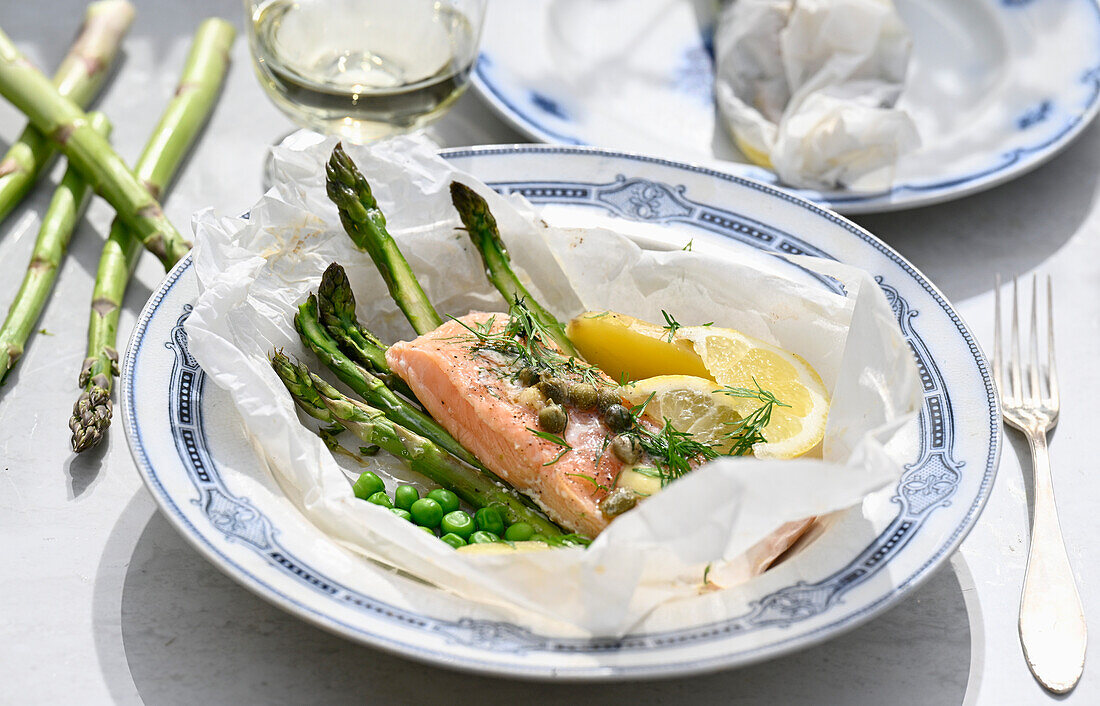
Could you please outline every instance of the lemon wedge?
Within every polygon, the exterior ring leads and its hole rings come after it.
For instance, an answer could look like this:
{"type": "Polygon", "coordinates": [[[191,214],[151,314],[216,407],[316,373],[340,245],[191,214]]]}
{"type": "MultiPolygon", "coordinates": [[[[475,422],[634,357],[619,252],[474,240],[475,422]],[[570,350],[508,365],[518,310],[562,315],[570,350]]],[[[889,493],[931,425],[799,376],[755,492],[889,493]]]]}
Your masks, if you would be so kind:
{"type": "Polygon", "coordinates": [[[763,404],[754,396],[739,397],[720,394],[709,410],[702,401],[705,388],[700,382],[686,382],[688,376],[725,387],[753,391],[758,388],[771,393],[784,406],[774,405],[770,422],[762,431],[767,442],[754,445],[753,455],[763,458],[792,458],[810,451],[822,440],[829,407],[828,394],[818,374],[802,357],[731,329],[708,326],[685,326],[674,331],[614,312],[588,312],[569,323],[568,333],[584,359],[616,378],[623,374],[636,384],[622,388],[634,405],[641,402],[651,393],[655,393],[648,412],[656,418],[689,412],[701,416],[696,423],[684,416],[675,428],[695,434],[691,426],[702,423],[696,428],[701,435],[705,427],[736,413],[736,418],[744,418],[763,404]],[[662,378],[650,383],[646,379],[658,376],[662,378]]]}

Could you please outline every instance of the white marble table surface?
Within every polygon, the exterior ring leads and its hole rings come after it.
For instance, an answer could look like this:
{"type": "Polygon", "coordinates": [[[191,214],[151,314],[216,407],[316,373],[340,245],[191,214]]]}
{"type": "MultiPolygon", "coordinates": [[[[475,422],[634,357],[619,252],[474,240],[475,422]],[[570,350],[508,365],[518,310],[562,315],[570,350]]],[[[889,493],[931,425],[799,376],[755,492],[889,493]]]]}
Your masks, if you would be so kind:
{"type": "MultiPolygon", "coordinates": [[[[83,351],[86,309],[99,249],[113,214],[97,201],[79,230],[42,324],[50,335],[36,335],[14,379],[0,394],[0,703],[440,703],[524,700],[531,703],[986,704],[1100,703],[1100,657],[1092,654],[1079,688],[1063,700],[1046,695],[1033,681],[1022,658],[1016,631],[1017,604],[1028,544],[1026,445],[1010,434],[992,497],[978,525],[951,562],[887,614],[824,645],[758,666],[680,680],[602,685],[533,684],[464,675],[400,659],[332,636],[275,609],[211,567],[169,526],[142,485],[118,428],[100,449],[77,458],[69,449],[67,425],[83,351]]],[[[1094,449],[1100,388],[1095,354],[1100,345],[1100,127],[1093,126],[1052,162],[1009,184],[950,204],[856,219],[921,268],[951,299],[988,349],[991,342],[993,274],[1051,273],[1055,277],[1064,412],[1051,448],[1062,525],[1094,639],[1100,639],[1100,545],[1096,507],[1100,484],[1094,449]]],[[[184,228],[195,210],[208,205],[227,215],[244,211],[261,193],[260,163],[266,147],[292,127],[268,102],[251,72],[246,43],[238,39],[226,91],[165,206],[174,222],[184,228]]],[[[118,72],[98,105],[115,121],[114,143],[125,158],[134,160],[175,84],[190,34],[203,16],[217,13],[241,24],[241,4],[228,1],[137,2],[139,13],[118,72]]],[[[79,20],[80,0],[0,4],[0,24],[40,66],[56,66],[79,20]]],[[[19,284],[50,189],[41,188],[0,227],[0,304],[5,310],[19,284]]],[[[470,94],[432,132],[445,145],[524,141],[470,94]]],[[[145,257],[124,304],[122,340],[163,271],[154,258],[145,257]]],[[[0,106],[0,148],[17,135],[23,120],[5,103],[0,106]]]]}

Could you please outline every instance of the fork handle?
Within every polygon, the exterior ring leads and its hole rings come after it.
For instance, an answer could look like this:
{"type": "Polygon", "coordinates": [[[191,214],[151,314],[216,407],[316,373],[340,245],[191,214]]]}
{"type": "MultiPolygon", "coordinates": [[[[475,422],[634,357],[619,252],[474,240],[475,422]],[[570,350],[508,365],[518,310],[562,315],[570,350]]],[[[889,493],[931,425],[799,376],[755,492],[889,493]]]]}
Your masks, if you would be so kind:
{"type": "Polygon", "coordinates": [[[1033,674],[1044,687],[1056,693],[1066,693],[1074,687],[1082,674],[1086,647],[1086,625],[1080,600],[1061,534],[1055,503],[1046,433],[1028,433],[1034,472],[1034,515],[1028,560],[1021,601],[1019,620],[1019,631],[1026,661],[1033,674]]]}

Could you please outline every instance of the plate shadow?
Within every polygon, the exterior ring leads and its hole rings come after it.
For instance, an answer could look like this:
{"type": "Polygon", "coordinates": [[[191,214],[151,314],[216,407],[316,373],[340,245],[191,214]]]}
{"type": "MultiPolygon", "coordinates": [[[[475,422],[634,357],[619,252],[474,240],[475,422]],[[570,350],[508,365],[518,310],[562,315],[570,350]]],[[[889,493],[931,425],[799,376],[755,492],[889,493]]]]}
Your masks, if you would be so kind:
{"type": "Polygon", "coordinates": [[[733,701],[739,704],[882,704],[962,703],[970,670],[971,635],[960,580],[948,565],[900,605],[871,622],[828,643],[769,662],[710,675],[659,681],[585,685],[524,682],[463,674],[414,662],[346,641],[284,613],[233,582],[193,550],[158,511],[146,524],[131,556],[120,598],[122,643],[134,685],[146,703],[382,703],[453,704],[461,694],[492,694],[495,702],[523,701],[541,704],[574,704],[581,693],[586,704],[640,704],[733,701]]]}

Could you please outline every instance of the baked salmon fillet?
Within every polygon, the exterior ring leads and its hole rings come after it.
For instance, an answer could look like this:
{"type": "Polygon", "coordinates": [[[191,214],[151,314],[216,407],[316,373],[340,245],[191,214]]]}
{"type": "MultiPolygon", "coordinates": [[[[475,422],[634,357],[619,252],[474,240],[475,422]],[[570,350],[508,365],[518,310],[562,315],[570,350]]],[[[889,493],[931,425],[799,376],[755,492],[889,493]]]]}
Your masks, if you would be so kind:
{"type": "MultiPolygon", "coordinates": [[[[554,522],[593,538],[611,522],[599,506],[628,466],[607,448],[614,434],[596,409],[583,410],[564,402],[569,420],[561,436],[569,448],[539,436],[539,414],[523,396],[529,388],[518,381],[516,361],[491,349],[481,348],[473,331],[500,332],[508,315],[475,312],[451,321],[411,341],[396,343],[386,351],[386,360],[392,371],[405,380],[429,414],[499,477],[534,500],[554,522]]],[[[782,525],[747,552],[750,576],[761,573],[812,525],[812,518],[782,525]]],[[[650,430],[657,431],[647,419],[641,421],[650,430]]],[[[617,383],[602,375],[607,387],[617,383]]]]}
{"type": "Polygon", "coordinates": [[[606,446],[612,434],[596,410],[583,410],[567,405],[568,423],[561,436],[571,449],[537,435],[531,430],[540,430],[537,409],[523,402],[522,393],[528,388],[517,381],[514,362],[492,350],[479,349],[470,329],[491,324],[487,330],[499,331],[508,316],[476,312],[444,323],[438,328],[411,341],[400,342],[388,348],[385,358],[392,371],[406,381],[428,413],[495,474],[534,500],[557,524],[594,538],[609,522],[598,506],[624,465],[606,446]]]}

